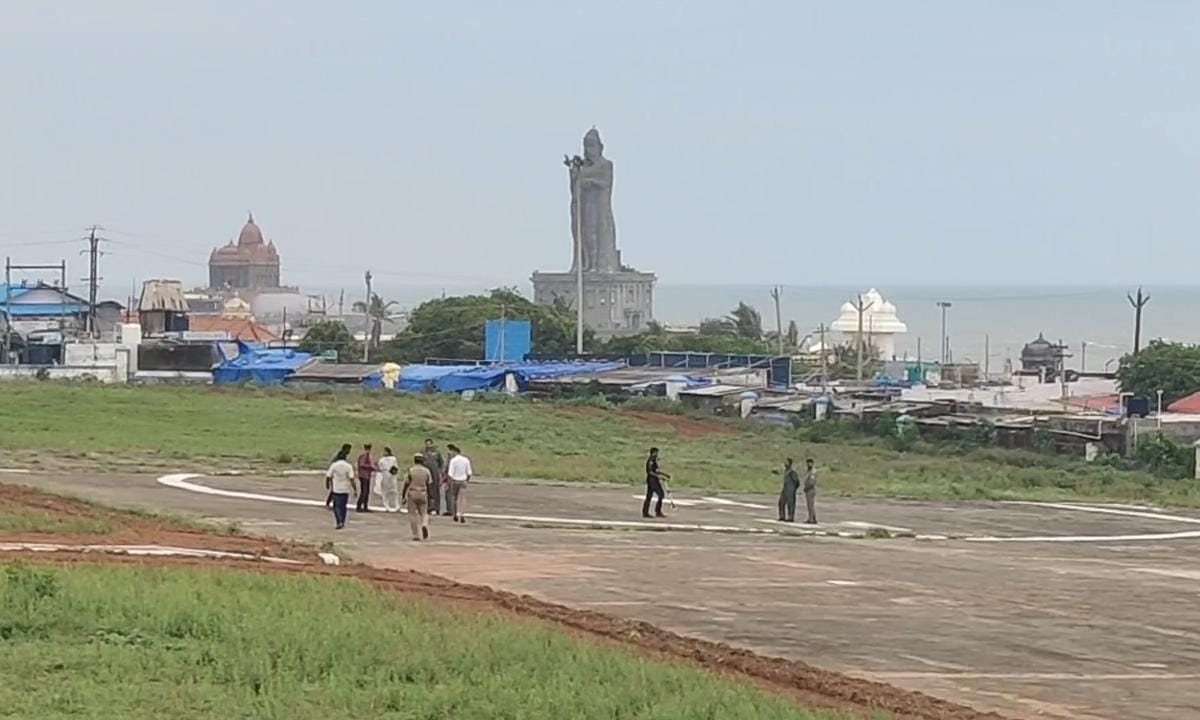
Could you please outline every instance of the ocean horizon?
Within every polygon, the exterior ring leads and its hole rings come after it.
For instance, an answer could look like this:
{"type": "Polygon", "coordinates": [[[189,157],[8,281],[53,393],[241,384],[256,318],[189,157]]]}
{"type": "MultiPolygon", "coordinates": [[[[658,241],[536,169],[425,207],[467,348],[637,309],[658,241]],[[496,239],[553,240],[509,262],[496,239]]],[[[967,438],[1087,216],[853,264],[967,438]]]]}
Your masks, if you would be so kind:
{"type": "MultiPolygon", "coordinates": [[[[837,319],[841,305],[873,287],[897,307],[897,314],[909,330],[896,338],[896,356],[915,358],[920,343],[922,360],[938,360],[942,317],[938,301],[948,302],[946,330],[954,361],[985,363],[996,373],[1008,358],[1018,365],[1021,347],[1041,335],[1053,342],[1063,341],[1071,355],[1067,366],[1095,371],[1115,367],[1115,361],[1133,349],[1134,312],[1125,295],[1138,290],[1136,285],[1089,285],[1055,286],[1021,285],[887,284],[874,286],[824,285],[782,285],[781,310],[784,328],[793,319],[804,336],[837,319]]],[[[661,283],[655,288],[654,311],[656,321],[674,325],[697,325],[702,319],[727,315],[740,302],[746,302],[762,314],[764,330],[774,330],[775,316],[770,284],[661,283]]],[[[1200,342],[1200,326],[1194,316],[1200,305],[1200,288],[1178,285],[1144,286],[1151,299],[1143,311],[1142,344],[1156,338],[1187,342],[1200,342]]],[[[483,292],[487,286],[398,285],[384,282],[377,285],[379,294],[407,309],[435,297],[483,292]]],[[[508,285],[498,282],[489,287],[514,286],[529,298],[533,291],[527,282],[508,285]]],[[[304,291],[336,298],[338,289],[308,288],[304,291]]],[[[361,290],[346,288],[347,306],[361,290]]]]}

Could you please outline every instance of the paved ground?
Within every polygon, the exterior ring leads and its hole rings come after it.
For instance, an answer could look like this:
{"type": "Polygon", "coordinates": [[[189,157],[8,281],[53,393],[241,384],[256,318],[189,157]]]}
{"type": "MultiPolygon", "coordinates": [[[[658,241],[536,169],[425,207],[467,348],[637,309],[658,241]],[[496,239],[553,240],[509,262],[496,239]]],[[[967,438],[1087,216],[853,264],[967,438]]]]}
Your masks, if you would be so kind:
{"type": "MultiPolygon", "coordinates": [[[[411,568],[649,621],[676,631],[874,678],[1018,717],[1141,719],[1200,717],[1200,575],[1195,559],[1200,543],[1200,520],[1127,507],[1096,508],[984,503],[916,503],[862,500],[821,502],[822,532],[860,533],[874,525],[893,532],[952,539],[856,539],[735,532],[740,530],[775,530],[773,497],[723,496],[716,502],[688,494],[668,523],[719,526],[723,532],[604,529],[613,520],[640,522],[634,489],[481,483],[472,489],[470,511],[482,515],[463,527],[438,518],[429,544],[409,543],[404,515],[352,515],[349,529],[335,534],[328,514],[318,507],[201,493],[163,485],[152,476],[96,476],[38,479],[39,486],[117,505],[142,507],[237,521],[247,530],[317,541],[331,539],[358,560],[386,567],[411,568]]],[[[175,478],[183,484],[305,501],[321,497],[320,479],[309,475],[271,478],[175,478]]]]}

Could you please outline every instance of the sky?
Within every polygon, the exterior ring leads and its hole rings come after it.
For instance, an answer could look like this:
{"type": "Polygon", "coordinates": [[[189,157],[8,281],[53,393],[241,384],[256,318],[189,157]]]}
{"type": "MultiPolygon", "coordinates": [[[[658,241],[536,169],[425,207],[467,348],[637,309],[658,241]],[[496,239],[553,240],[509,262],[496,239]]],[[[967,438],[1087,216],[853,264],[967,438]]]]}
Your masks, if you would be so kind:
{"type": "Polygon", "coordinates": [[[1200,237],[1200,4],[1192,2],[1035,1],[623,2],[409,2],[74,0],[40,3],[0,0],[0,252],[22,262],[69,261],[73,283],[87,271],[78,239],[92,223],[105,226],[104,289],[124,294],[132,280],[168,276],[203,285],[208,252],[236,236],[249,210],[282,253],[284,282],[309,287],[359,286],[365,268],[392,285],[524,285],[533,269],[566,269],[571,256],[567,175],[560,161],[594,124],[614,165],[617,239],[626,263],[657,273],[662,284],[997,284],[1194,283],[1200,237]]]}

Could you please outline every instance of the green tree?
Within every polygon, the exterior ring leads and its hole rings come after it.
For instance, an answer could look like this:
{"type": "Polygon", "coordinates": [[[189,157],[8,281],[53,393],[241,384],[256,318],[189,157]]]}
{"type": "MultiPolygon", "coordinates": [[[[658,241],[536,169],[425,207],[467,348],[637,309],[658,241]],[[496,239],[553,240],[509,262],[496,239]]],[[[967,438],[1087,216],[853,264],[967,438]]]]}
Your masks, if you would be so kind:
{"type": "Polygon", "coordinates": [[[342,322],[326,320],[316,322],[309,326],[304,336],[297,346],[303,351],[318,354],[330,350],[338,352],[338,362],[354,362],[361,358],[361,346],[355,339],[347,327],[342,322]]]}
{"type": "Polygon", "coordinates": [[[370,319],[369,346],[372,350],[379,348],[381,341],[383,322],[394,319],[399,316],[391,310],[398,305],[395,301],[385,301],[377,294],[371,293],[370,302],[356,301],[352,307],[354,312],[364,314],[370,319]]]}
{"type": "Polygon", "coordinates": [[[785,341],[786,347],[791,349],[794,351],[799,350],[800,336],[798,326],[794,319],[789,322],[785,337],[785,341]]]}
{"type": "Polygon", "coordinates": [[[739,302],[738,306],[732,311],[728,319],[732,325],[737,336],[744,339],[758,341],[763,338],[763,329],[761,315],[755,308],[743,302],[739,302]]]}
{"type": "MultiPolygon", "coordinates": [[[[504,316],[511,320],[530,320],[532,336],[532,351],[537,354],[560,355],[572,354],[575,349],[575,332],[574,313],[559,306],[536,305],[511,288],[500,288],[483,295],[469,295],[430,300],[418,306],[409,313],[408,326],[392,340],[383,344],[380,351],[380,359],[407,362],[419,362],[432,357],[478,360],[484,357],[484,330],[486,321],[504,316]]],[[[594,336],[590,330],[584,330],[585,349],[595,349],[594,336]]]]}
{"type": "Polygon", "coordinates": [[[1155,398],[1158,390],[1162,390],[1164,405],[1200,389],[1200,346],[1154,340],[1136,355],[1127,355],[1122,358],[1116,374],[1121,391],[1155,398]]]}

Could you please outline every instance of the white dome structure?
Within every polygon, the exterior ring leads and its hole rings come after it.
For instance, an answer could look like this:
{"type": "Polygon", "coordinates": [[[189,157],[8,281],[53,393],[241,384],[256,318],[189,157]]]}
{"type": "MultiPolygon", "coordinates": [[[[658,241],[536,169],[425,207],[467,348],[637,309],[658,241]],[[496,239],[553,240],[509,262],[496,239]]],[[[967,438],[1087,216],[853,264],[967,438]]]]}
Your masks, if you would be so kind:
{"type": "MultiPolygon", "coordinates": [[[[907,333],[907,325],[899,319],[895,305],[884,299],[876,289],[872,288],[861,296],[863,307],[861,327],[865,342],[877,348],[881,359],[888,360],[895,357],[895,336],[907,333]]],[[[842,333],[844,339],[852,342],[859,331],[859,312],[854,303],[846,302],[841,307],[839,317],[829,326],[834,330],[842,333]]]]}

